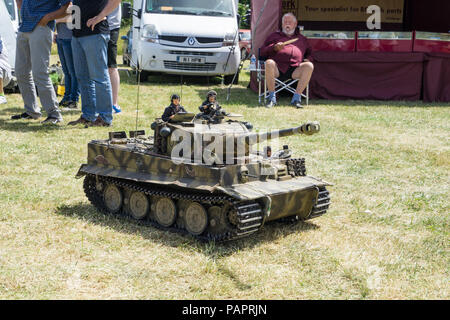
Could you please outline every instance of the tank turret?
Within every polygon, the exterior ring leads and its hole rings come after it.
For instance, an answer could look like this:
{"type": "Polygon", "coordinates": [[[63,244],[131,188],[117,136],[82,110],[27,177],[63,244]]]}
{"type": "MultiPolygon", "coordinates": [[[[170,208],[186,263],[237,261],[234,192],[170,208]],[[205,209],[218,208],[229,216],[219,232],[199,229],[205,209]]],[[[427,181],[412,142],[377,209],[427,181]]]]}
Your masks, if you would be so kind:
{"type": "Polygon", "coordinates": [[[201,158],[201,163],[221,165],[224,164],[235,164],[250,161],[251,150],[253,145],[260,144],[266,141],[293,135],[311,135],[320,132],[320,125],[316,122],[306,122],[300,126],[286,129],[255,133],[251,132],[253,126],[247,122],[232,120],[225,121],[218,123],[211,121],[199,119],[191,121],[177,121],[167,122],[157,119],[151,126],[154,131],[154,151],[162,155],[176,158],[181,157],[189,161],[198,163],[201,158]],[[181,155],[176,146],[181,141],[185,142],[181,155]],[[204,157],[210,154],[216,160],[212,163],[209,157],[204,157]],[[196,157],[196,152],[202,154],[200,158],[196,157]]]}

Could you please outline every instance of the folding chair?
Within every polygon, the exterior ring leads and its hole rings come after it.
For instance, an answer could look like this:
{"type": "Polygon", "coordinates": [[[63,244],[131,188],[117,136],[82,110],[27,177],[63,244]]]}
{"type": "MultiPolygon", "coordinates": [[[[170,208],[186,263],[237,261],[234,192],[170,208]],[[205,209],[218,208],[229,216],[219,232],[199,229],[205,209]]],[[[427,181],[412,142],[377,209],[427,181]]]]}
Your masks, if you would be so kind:
{"type": "MultiPolygon", "coordinates": [[[[266,76],[265,69],[265,58],[259,56],[257,62],[256,68],[258,85],[259,90],[258,97],[258,101],[260,105],[262,98],[265,105],[269,94],[267,88],[266,76]],[[264,90],[262,90],[262,86],[264,86],[264,90]]],[[[298,79],[284,79],[286,80],[275,78],[275,94],[285,89],[295,95],[296,91],[292,86],[298,82],[298,79]]],[[[309,105],[309,83],[305,90],[301,95],[302,97],[306,99],[306,105],[309,105]]]]}

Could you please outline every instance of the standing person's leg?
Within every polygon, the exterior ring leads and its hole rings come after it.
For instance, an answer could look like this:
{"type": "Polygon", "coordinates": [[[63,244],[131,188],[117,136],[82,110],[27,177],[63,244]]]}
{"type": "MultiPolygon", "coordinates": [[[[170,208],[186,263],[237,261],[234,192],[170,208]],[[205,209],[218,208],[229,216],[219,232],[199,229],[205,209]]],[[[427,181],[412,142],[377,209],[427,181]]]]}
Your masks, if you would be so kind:
{"type": "Polygon", "coordinates": [[[96,111],[99,115],[100,120],[98,125],[111,125],[113,118],[112,113],[113,109],[111,84],[107,66],[107,47],[109,39],[109,35],[104,34],[95,35],[97,39],[93,44],[95,45],[91,52],[95,52],[96,59],[90,59],[90,64],[89,66],[91,78],[95,83],[96,103],[96,111]]]}
{"type": "Polygon", "coordinates": [[[110,31],[110,39],[108,42],[108,50],[107,54],[108,58],[108,70],[111,84],[113,104],[113,109],[115,113],[120,113],[121,109],[118,103],[118,98],[120,86],[120,77],[117,66],[117,45],[119,34],[120,29],[118,28],[110,31]]]}
{"type": "Polygon", "coordinates": [[[41,115],[40,108],[37,103],[37,99],[35,85],[31,70],[32,68],[31,56],[29,38],[31,33],[18,32],[16,40],[15,74],[19,88],[24,104],[25,111],[24,113],[12,116],[11,119],[15,120],[22,119],[38,119],[41,115]]]}
{"type": "Polygon", "coordinates": [[[93,94],[93,88],[92,83],[89,76],[88,59],[85,51],[82,45],[82,41],[84,37],[76,38],[78,37],[72,37],[71,44],[72,48],[72,52],[74,60],[74,65],[76,66],[75,71],[81,94],[82,103],[82,107],[81,109],[82,113],[79,119],[74,121],[69,122],[68,125],[85,124],[95,121],[96,118],[95,113],[95,102],[93,94]]]}
{"type": "Polygon", "coordinates": [[[77,108],[77,103],[79,99],[80,92],[76,75],[73,57],[72,49],[71,40],[67,39],[68,40],[64,40],[64,53],[67,67],[70,79],[70,90],[69,101],[73,103],[69,103],[68,107],[77,108]]]}
{"type": "Polygon", "coordinates": [[[59,57],[63,71],[64,75],[64,82],[65,90],[64,95],[62,99],[59,104],[60,107],[66,106],[70,98],[71,90],[70,92],[71,85],[71,81],[69,71],[67,67],[67,62],[65,57],[65,53],[66,47],[65,49],[64,42],[66,40],[60,39],[56,39],[56,41],[58,52],[59,57]]]}
{"type": "Polygon", "coordinates": [[[52,30],[46,26],[37,25],[31,34],[29,38],[33,78],[37,86],[42,107],[46,110],[48,118],[59,119],[57,120],[62,121],[62,117],[59,109],[55,91],[49,76],[48,70],[50,59],[52,40],[52,30]]]}

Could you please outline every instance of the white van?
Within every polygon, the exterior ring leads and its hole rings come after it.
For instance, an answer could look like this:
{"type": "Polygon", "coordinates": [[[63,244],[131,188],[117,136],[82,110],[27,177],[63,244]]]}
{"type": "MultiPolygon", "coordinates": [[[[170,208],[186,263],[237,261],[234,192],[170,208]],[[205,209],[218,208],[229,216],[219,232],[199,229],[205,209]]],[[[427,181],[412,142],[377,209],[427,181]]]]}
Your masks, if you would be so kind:
{"type": "Polygon", "coordinates": [[[18,92],[17,82],[15,76],[14,68],[15,66],[16,44],[16,37],[18,26],[18,14],[16,5],[14,0],[11,2],[8,0],[0,0],[0,34],[2,38],[3,44],[6,49],[8,60],[11,67],[12,75],[12,80],[5,89],[8,91],[18,92]],[[14,16],[17,20],[17,25],[12,18],[14,16]],[[15,15],[11,15],[11,13],[15,13],[15,15]],[[10,6],[7,5],[9,2],[10,6]]]}
{"type": "Polygon", "coordinates": [[[15,0],[3,0],[6,6],[6,8],[10,16],[11,21],[13,25],[15,32],[17,32],[19,27],[19,12],[15,0]]]}
{"type": "Polygon", "coordinates": [[[140,79],[145,80],[150,72],[205,76],[224,75],[224,82],[230,84],[240,64],[240,56],[238,30],[237,0],[135,0],[134,5],[132,50],[131,63],[143,70],[140,79]]]}

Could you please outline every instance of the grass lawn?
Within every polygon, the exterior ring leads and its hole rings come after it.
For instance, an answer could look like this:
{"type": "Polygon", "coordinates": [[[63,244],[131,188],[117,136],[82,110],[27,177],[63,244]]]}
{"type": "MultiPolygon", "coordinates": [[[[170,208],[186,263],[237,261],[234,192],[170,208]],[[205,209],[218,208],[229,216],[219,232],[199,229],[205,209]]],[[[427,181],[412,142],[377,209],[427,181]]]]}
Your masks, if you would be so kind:
{"type": "MultiPolygon", "coordinates": [[[[230,102],[225,101],[226,89],[218,79],[183,78],[182,89],[179,76],[154,76],[140,86],[139,127],[149,131],[154,117],[160,116],[172,93],[182,93],[183,105],[195,113],[209,88],[217,90],[221,104],[230,112],[241,113],[259,129],[293,127],[309,119],[321,122],[321,133],[310,137],[294,136],[282,139],[281,143],[290,145],[296,155],[305,157],[308,173],[334,183],[330,188],[332,203],[328,214],[309,222],[292,225],[273,223],[251,238],[224,244],[207,244],[97,212],[84,195],[81,181],[74,178],[79,166],[86,161],[87,144],[90,140],[107,138],[108,131],[135,130],[137,87],[133,76],[121,71],[120,104],[124,112],[114,118],[114,129],[59,126],[43,126],[37,121],[11,121],[10,116],[23,111],[20,94],[8,95],[8,104],[0,106],[0,299],[339,299],[449,299],[449,220],[450,118],[449,105],[397,102],[351,101],[314,101],[302,111],[288,107],[288,97],[282,99],[280,106],[270,109],[257,107],[257,95],[246,88],[249,78],[243,71],[240,83],[233,88],[230,102]]],[[[65,123],[79,117],[79,111],[64,111],[65,123]]]]}

